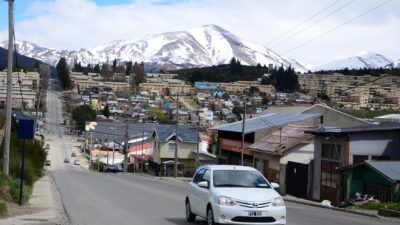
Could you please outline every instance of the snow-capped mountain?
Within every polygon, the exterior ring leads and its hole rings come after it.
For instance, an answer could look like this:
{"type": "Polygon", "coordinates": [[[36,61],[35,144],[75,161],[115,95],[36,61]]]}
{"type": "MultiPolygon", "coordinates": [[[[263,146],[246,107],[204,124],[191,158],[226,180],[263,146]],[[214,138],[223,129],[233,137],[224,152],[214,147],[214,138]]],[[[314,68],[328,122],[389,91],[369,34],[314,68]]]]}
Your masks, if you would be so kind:
{"type": "MultiPolygon", "coordinates": [[[[88,49],[83,49],[71,51],[45,48],[26,41],[17,41],[18,52],[23,55],[38,59],[52,65],[56,64],[60,57],[65,57],[71,65],[75,60],[85,65],[106,62],[110,62],[116,59],[119,61],[132,61],[143,62],[154,65],[161,65],[178,68],[204,66],[208,66],[229,63],[233,56],[238,59],[245,65],[255,65],[259,63],[262,65],[289,66],[290,62],[264,46],[244,41],[230,32],[216,25],[207,25],[185,31],[171,32],[147,36],[139,40],[121,40],[98,46],[88,49]]],[[[297,70],[302,70],[303,68],[297,64],[292,66],[297,70]]],[[[1,46],[7,47],[5,42],[0,45],[1,46]]]]}
{"type": "Polygon", "coordinates": [[[400,59],[396,61],[394,61],[394,62],[387,65],[386,68],[399,68],[400,70],[400,59]]]}
{"type": "Polygon", "coordinates": [[[394,62],[381,54],[371,53],[365,53],[360,55],[344,59],[337,60],[312,68],[313,71],[328,70],[338,70],[346,68],[350,69],[369,68],[378,68],[382,67],[383,68],[392,63],[394,62]]]}
{"type": "Polygon", "coordinates": [[[298,72],[305,73],[309,71],[309,68],[302,63],[298,61],[297,60],[292,58],[289,58],[287,59],[289,63],[292,68],[296,68],[294,69],[298,72]]]}

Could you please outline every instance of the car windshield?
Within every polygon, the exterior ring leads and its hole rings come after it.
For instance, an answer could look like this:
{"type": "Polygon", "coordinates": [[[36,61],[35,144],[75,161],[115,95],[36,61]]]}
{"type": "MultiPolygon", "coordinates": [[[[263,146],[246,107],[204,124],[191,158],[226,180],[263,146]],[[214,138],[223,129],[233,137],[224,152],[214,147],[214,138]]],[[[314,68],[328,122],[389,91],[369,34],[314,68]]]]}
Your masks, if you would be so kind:
{"type": "Polygon", "coordinates": [[[256,188],[270,188],[270,186],[264,177],[260,175],[257,171],[245,170],[215,170],[213,173],[213,181],[214,187],[233,187],[256,188]]]}

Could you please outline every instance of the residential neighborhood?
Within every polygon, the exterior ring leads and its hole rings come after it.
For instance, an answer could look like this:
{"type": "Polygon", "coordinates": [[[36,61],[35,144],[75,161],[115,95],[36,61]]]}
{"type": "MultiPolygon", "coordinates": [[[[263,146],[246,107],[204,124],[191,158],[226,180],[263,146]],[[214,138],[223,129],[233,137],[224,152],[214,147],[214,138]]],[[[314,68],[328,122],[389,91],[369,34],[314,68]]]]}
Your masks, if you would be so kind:
{"type": "Polygon", "coordinates": [[[0,3],[0,225],[214,225],[221,224],[256,225],[400,225],[400,54],[399,48],[400,1],[385,0],[363,1],[347,0],[324,1],[206,0],[158,0],[144,1],[122,0],[45,0],[23,1],[7,0],[0,3]]]}

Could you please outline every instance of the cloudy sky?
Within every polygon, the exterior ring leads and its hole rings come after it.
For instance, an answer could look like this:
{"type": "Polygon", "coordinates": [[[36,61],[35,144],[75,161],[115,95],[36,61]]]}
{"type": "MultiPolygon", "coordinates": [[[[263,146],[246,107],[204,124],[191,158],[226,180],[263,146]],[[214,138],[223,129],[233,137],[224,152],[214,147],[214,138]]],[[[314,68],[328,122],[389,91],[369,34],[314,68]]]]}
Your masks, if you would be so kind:
{"type": "MultiPolygon", "coordinates": [[[[244,40],[267,46],[282,56],[296,59],[308,65],[325,63],[332,60],[350,57],[363,52],[374,52],[382,54],[394,60],[400,59],[400,0],[394,0],[235,0],[15,0],[16,39],[30,41],[49,48],[64,49],[70,49],[88,48],[115,40],[128,39],[136,40],[149,34],[184,30],[208,24],[215,24],[235,34],[244,40]]],[[[0,41],[5,41],[8,37],[7,17],[8,3],[0,0],[0,41]]]]}

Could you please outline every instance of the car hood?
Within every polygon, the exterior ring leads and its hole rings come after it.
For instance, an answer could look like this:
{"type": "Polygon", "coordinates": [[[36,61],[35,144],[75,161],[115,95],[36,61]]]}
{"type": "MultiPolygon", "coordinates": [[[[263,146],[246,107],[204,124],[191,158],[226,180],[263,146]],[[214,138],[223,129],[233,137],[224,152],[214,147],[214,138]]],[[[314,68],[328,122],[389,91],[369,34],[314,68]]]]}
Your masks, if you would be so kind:
{"type": "Polygon", "coordinates": [[[237,200],[250,201],[265,201],[270,200],[274,198],[280,197],[279,193],[278,193],[272,188],[239,188],[231,187],[229,188],[214,188],[216,196],[216,197],[220,196],[224,196],[232,198],[237,200]]]}

